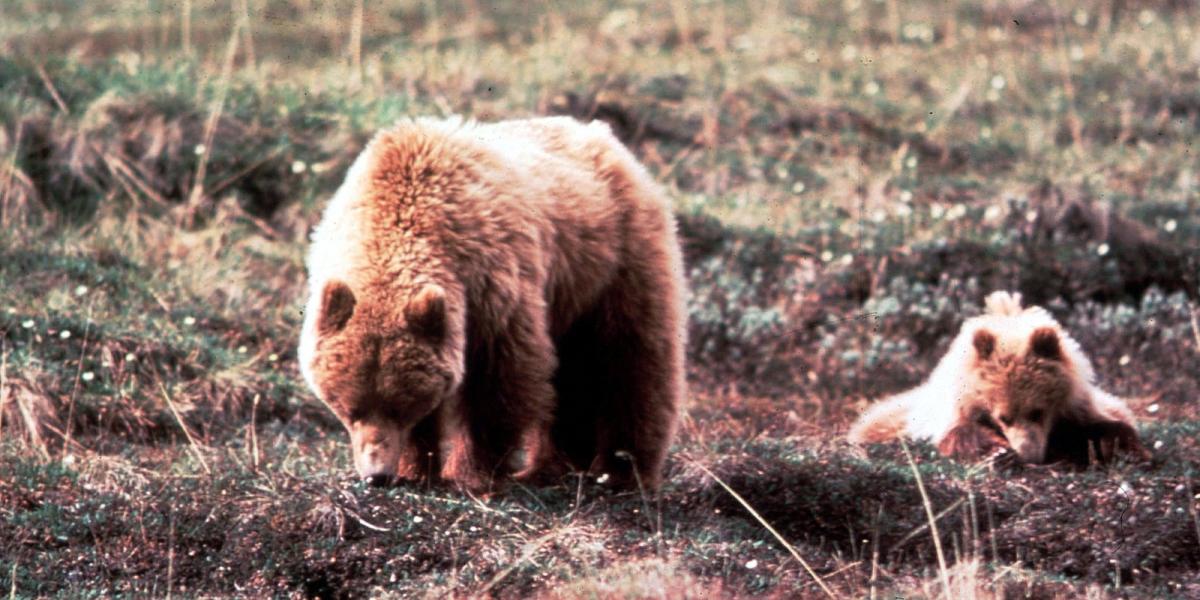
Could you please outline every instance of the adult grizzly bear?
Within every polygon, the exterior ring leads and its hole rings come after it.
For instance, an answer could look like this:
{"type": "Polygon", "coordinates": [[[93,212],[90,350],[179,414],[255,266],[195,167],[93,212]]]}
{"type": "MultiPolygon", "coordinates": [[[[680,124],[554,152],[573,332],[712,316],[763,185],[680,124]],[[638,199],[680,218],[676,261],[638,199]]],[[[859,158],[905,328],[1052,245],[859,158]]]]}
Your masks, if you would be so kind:
{"type": "Polygon", "coordinates": [[[357,472],[375,484],[401,477],[443,477],[477,487],[505,474],[542,479],[570,467],[606,473],[618,484],[656,488],[684,397],[685,283],[674,218],[664,194],[603,123],[582,124],[568,118],[543,118],[486,124],[425,119],[403,122],[378,134],[357,159],[314,232],[308,260],[310,291],[299,349],[300,367],[309,385],[349,429],[357,472]]]}
{"type": "Polygon", "coordinates": [[[1138,459],[1149,456],[1138,438],[1134,416],[1124,401],[1097,387],[1092,365],[1076,343],[1053,317],[1041,307],[1022,308],[1019,294],[997,290],[986,299],[986,314],[967,320],[928,380],[918,387],[875,404],[862,415],[848,433],[852,443],[881,442],[901,436],[932,441],[944,455],[966,458],[980,458],[998,451],[1014,451],[1018,459],[1026,463],[1069,462],[1083,467],[1094,461],[1108,462],[1122,452],[1138,459]]]}

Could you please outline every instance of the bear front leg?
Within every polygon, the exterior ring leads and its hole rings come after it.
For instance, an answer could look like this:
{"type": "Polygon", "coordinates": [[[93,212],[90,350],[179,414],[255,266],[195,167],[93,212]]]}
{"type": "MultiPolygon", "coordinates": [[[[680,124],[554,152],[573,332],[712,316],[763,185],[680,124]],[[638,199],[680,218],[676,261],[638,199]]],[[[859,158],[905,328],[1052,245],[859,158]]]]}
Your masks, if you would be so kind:
{"type": "Polygon", "coordinates": [[[476,449],[462,395],[458,394],[448,399],[439,407],[437,414],[439,441],[439,454],[441,458],[441,479],[448,481],[452,481],[469,490],[481,490],[486,488],[488,483],[481,468],[476,463],[476,449]]]}
{"type": "Polygon", "coordinates": [[[437,478],[442,460],[439,445],[440,433],[436,415],[432,415],[417,423],[410,433],[409,442],[402,455],[397,470],[397,478],[402,481],[411,481],[424,484],[428,484],[437,478]]]}
{"type": "Polygon", "coordinates": [[[554,348],[547,331],[543,311],[537,304],[517,309],[504,330],[491,340],[481,343],[468,362],[468,388],[466,392],[466,412],[473,467],[487,480],[511,475],[519,471],[527,475],[541,463],[541,453],[548,451],[548,429],[554,410],[555,395],[551,380],[556,364],[554,348]]]}
{"type": "Polygon", "coordinates": [[[938,450],[942,455],[964,460],[979,460],[1011,452],[1008,442],[1001,433],[992,428],[980,423],[970,422],[953,427],[938,443],[938,450]]]}
{"type": "Polygon", "coordinates": [[[1104,463],[1110,462],[1116,459],[1118,455],[1125,455],[1138,460],[1148,460],[1151,456],[1149,451],[1141,444],[1139,436],[1133,427],[1123,422],[1115,421],[1108,421],[1092,425],[1090,440],[1100,461],[1104,463]]]}
{"type": "Polygon", "coordinates": [[[608,296],[592,342],[596,344],[591,364],[579,365],[583,369],[595,369],[602,379],[591,398],[597,403],[596,442],[594,465],[610,476],[614,486],[654,490],[659,487],[666,456],[674,437],[680,408],[686,389],[683,354],[685,341],[683,326],[682,292],[671,275],[649,264],[645,270],[630,269],[608,296]]]}
{"type": "Polygon", "coordinates": [[[1088,421],[1065,418],[1055,423],[1051,431],[1047,445],[1047,462],[1068,462],[1079,467],[1086,467],[1095,463],[1106,464],[1116,459],[1118,455],[1126,455],[1136,459],[1146,460],[1150,457],[1149,451],[1142,445],[1135,429],[1128,424],[1120,421],[1088,421]]]}

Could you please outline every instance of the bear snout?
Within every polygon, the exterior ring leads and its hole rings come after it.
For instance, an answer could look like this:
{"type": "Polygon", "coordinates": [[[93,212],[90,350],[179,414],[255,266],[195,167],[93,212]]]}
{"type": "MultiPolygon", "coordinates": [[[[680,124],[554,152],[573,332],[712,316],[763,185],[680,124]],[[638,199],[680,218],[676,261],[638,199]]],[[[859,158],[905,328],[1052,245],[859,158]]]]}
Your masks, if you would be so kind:
{"type": "Polygon", "coordinates": [[[402,432],[398,426],[384,422],[372,421],[355,423],[350,426],[355,466],[359,475],[373,485],[385,485],[396,475],[404,444],[402,432]]]}
{"type": "Polygon", "coordinates": [[[399,456],[393,456],[387,447],[381,446],[368,446],[359,451],[356,460],[356,469],[361,477],[372,481],[377,477],[389,478],[395,474],[399,456]]]}
{"type": "Polygon", "coordinates": [[[1046,445],[1045,434],[1037,430],[1018,428],[1011,428],[1005,431],[1005,436],[1008,440],[1012,448],[1017,454],[1021,461],[1030,464],[1039,464],[1044,462],[1046,445]]]}

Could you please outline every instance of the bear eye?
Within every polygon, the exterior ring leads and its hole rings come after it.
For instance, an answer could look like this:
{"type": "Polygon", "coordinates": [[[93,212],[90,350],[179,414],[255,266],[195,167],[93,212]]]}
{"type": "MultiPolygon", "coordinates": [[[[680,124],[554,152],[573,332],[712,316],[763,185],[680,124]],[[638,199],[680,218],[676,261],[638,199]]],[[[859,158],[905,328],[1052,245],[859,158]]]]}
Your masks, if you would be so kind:
{"type": "Polygon", "coordinates": [[[1045,411],[1040,409],[1035,409],[1028,414],[1028,421],[1038,422],[1042,421],[1042,420],[1045,415],[1045,411]]]}

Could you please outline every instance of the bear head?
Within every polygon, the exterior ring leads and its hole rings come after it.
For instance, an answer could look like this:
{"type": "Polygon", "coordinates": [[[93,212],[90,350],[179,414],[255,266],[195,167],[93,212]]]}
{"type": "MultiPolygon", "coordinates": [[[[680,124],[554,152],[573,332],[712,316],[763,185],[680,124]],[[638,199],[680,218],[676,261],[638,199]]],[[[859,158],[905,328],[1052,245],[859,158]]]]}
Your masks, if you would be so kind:
{"type": "Polygon", "coordinates": [[[392,481],[410,444],[410,434],[416,424],[427,418],[455,394],[462,380],[461,351],[456,351],[445,289],[429,282],[406,295],[354,289],[343,281],[329,280],[310,301],[301,347],[301,368],[311,388],[349,430],[356,470],[360,476],[376,485],[392,481]]]}
{"type": "Polygon", "coordinates": [[[981,327],[972,338],[973,355],[966,385],[966,401],[989,424],[998,428],[1021,460],[1028,463],[1045,462],[1050,434],[1057,420],[1070,413],[1077,376],[1061,342],[1059,331],[1055,327],[1043,326],[1035,329],[1026,337],[1000,340],[993,331],[981,327]]]}

